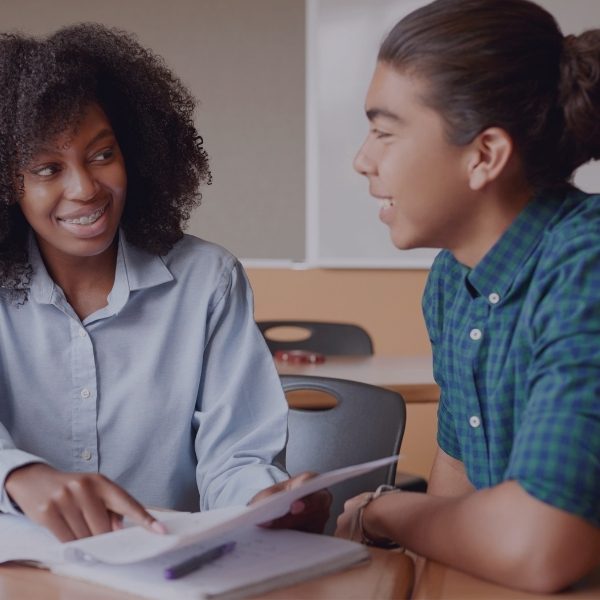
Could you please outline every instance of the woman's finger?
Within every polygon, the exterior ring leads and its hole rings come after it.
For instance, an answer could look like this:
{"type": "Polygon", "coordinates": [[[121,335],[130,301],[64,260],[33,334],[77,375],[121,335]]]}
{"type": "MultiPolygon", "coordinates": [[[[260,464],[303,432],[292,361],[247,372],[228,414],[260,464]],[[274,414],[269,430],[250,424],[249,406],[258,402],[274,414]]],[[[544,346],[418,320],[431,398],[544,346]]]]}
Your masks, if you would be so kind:
{"type": "Polygon", "coordinates": [[[100,495],[108,509],[117,514],[130,519],[135,523],[153,532],[162,534],[167,533],[167,528],[147,511],[140,503],[111,481],[104,479],[100,485],[100,495]]]}

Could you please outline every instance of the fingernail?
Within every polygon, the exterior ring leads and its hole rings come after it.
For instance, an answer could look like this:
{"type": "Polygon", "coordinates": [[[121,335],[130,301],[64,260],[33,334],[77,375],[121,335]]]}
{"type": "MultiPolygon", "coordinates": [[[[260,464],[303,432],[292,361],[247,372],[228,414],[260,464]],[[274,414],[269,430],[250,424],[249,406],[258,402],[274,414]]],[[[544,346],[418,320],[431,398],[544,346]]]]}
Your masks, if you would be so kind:
{"type": "Polygon", "coordinates": [[[305,506],[304,502],[300,501],[296,501],[291,505],[290,509],[290,513],[293,515],[299,514],[303,512],[305,508],[305,506]]]}
{"type": "Polygon", "coordinates": [[[163,534],[169,533],[166,527],[163,523],[162,523],[156,520],[154,520],[151,525],[152,530],[153,530],[158,533],[163,534]]]}

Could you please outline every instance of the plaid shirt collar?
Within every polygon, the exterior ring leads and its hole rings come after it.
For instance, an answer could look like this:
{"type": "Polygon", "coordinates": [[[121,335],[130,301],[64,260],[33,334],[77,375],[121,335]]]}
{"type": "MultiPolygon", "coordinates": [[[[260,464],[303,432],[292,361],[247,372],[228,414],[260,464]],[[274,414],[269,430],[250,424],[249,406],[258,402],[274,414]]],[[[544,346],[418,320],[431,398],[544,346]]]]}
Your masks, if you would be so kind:
{"type": "Polygon", "coordinates": [[[498,294],[501,298],[505,297],[522,266],[539,243],[545,231],[555,216],[559,213],[564,201],[564,192],[550,192],[546,191],[538,194],[529,202],[506,231],[475,267],[469,271],[465,279],[465,285],[472,288],[483,297],[488,297],[492,294],[498,294]]]}

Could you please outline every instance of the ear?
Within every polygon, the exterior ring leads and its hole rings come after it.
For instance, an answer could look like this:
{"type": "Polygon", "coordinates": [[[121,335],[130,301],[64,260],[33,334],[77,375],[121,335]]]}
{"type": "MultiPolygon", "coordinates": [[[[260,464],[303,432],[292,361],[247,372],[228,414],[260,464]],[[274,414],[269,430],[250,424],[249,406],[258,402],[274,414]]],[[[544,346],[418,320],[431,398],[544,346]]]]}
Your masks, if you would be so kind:
{"type": "Polygon", "coordinates": [[[469,185],[472,191],[480,190],[498,178],[505,168],[513,152],[513,141],[506,131],[498,127],[490,127],[479,134],[471,144],[471,150],[468,163],[468,172],[469,185]]]}

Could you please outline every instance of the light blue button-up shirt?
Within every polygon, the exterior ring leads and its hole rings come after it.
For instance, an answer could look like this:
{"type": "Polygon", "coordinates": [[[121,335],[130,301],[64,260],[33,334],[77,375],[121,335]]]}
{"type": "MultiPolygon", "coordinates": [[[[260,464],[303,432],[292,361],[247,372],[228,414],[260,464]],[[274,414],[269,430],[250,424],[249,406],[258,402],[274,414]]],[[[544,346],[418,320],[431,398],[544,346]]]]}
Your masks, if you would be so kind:
{"type": "Polygon", "coordinates": [[[254,321],[251,289],[239,262],[222,248],[190,236],[183,237],[165,257],[153,256],[128,244],[121,233],[114,284],[107,306],[80,320],[46,270],[32,235],[29,256],[34,272],[28,301],[20,307],[0,293],[0,511],[15,511],[3,486],[9,471],[28,463],[43,460],[59,470],[104,473],[145,505],[191,511],[247,502],[260,490],[288,476],[272,462],[285,445],[287,430],[287,406],[273,361],[254,321]]]}

